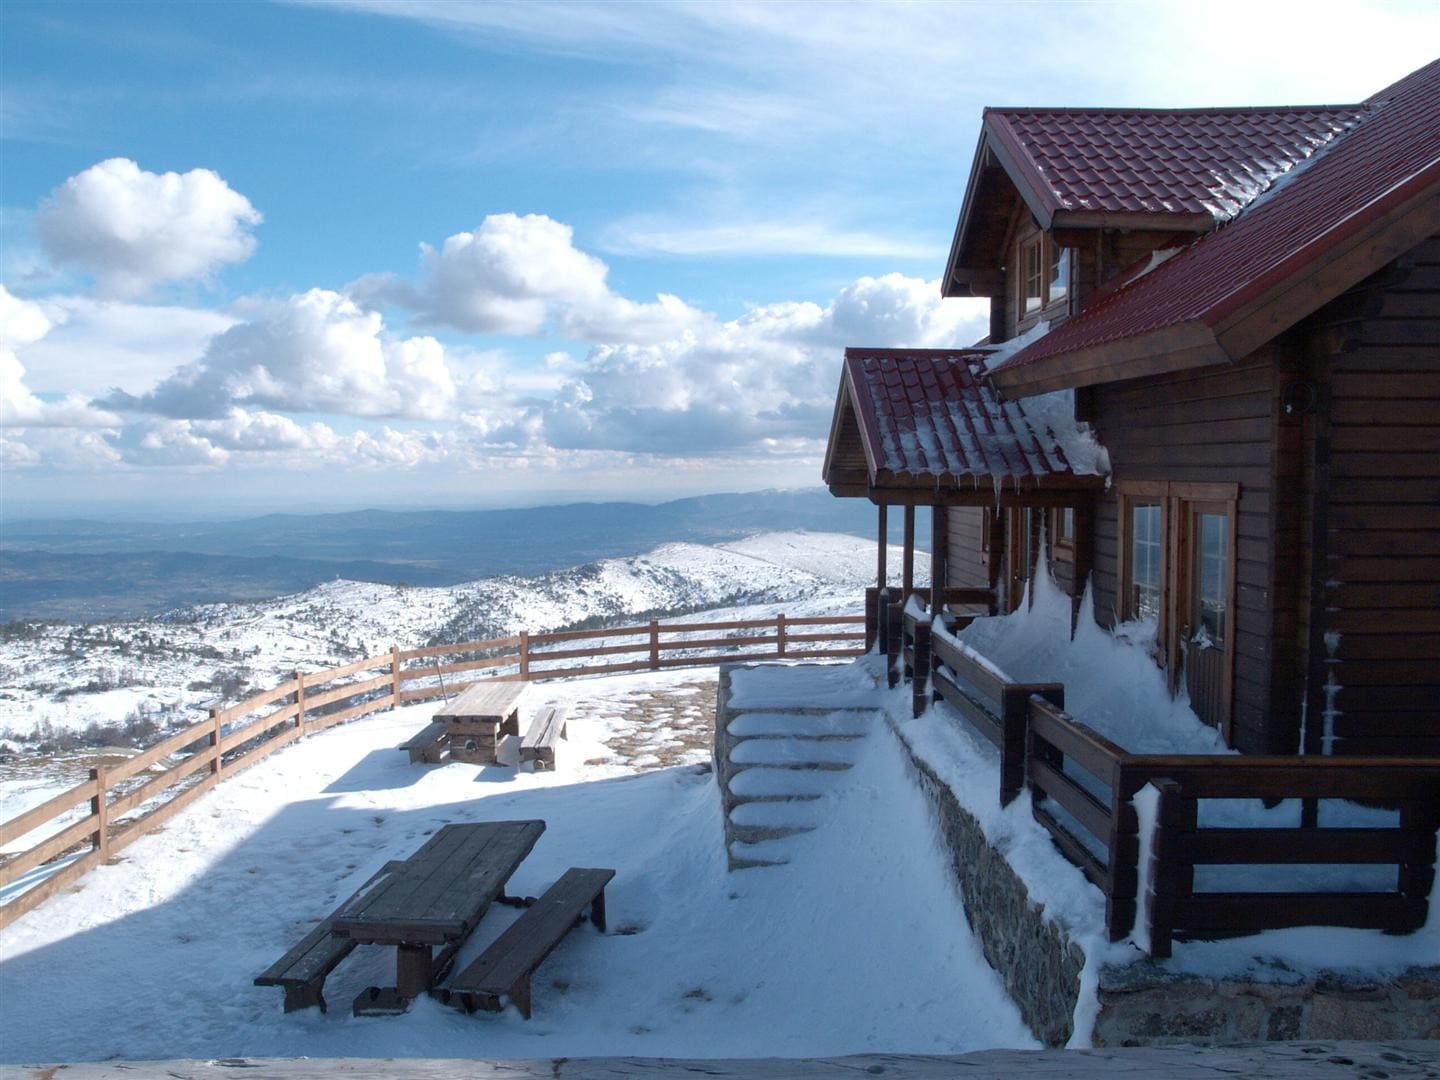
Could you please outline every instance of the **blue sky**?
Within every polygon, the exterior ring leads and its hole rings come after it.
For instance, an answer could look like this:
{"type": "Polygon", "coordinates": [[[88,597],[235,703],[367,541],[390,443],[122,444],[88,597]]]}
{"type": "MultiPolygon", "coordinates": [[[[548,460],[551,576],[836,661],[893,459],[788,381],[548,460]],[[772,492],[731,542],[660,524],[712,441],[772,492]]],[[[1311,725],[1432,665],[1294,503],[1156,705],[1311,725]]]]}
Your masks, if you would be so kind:
{"type": "Polygon", "coordinates": [[[985,331],[982,307],[938,298],[938,283],[985,104],[1182,106],[1357,101],[1429,60],[1440,29],[1434,4],[1057,4],[441,3],[7,3],[0,15],[0,407],[4,513],[218,511],[377,505],[508,505],[587,497],[664,498],[693,492],[816,484],[843,345],[966,345],[985,331]]]}

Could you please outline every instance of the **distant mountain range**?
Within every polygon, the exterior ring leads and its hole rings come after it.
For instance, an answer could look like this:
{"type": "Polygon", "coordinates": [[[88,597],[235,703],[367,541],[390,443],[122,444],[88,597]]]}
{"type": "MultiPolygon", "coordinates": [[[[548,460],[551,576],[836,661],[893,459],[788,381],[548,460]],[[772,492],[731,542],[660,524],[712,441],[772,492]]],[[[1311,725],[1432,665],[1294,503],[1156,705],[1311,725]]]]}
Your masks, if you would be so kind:
{"type": "MultiPolygon", "coordinates": [[[[416,585],[450,585],[503,574],[536,575],[596,560],[634,556],[667,542],[719,543],[762,532],[796,529],[874,537],[875,509],[865,500],[835,498],[822,489],[701,496],[654,505],[635,503],[587,503],[508,510],[407,512],[372,510],[320,515],[278,514],[223,522],[147,523],[46,519],[5,521],[0,541],[0,619],[45,618],[79,622],[153,614],[196,603],[257,600],[299,591],[333,579],[416,585]]],[[[898,513],[891,536],[898,539],[898,513]]]]}
{"type": "MultiPolygon", "coordinates": [[[[0,625],[0,763],[5,758],[7,737],[30,745],[87,746],[136,737],[199,718],[208,703],[237,700],[253,689],[275,686],[297,669],[315,670],[386,650],[485,639],[530,630],[570,629],[683,617],[709,621],[860,613],[874,566],[874,542],[856,536],[795,531],[759,534],[720,545],[668,542],[634,556],[593,561],[531,576],[500,575],[451,586],[418,587],[331,580],[309,589],[259,601],[212,603],[97,624],[13,622],[0,625]]],[[[898,572],[899,552],[891,550],[890,567],[898,572]]]]}

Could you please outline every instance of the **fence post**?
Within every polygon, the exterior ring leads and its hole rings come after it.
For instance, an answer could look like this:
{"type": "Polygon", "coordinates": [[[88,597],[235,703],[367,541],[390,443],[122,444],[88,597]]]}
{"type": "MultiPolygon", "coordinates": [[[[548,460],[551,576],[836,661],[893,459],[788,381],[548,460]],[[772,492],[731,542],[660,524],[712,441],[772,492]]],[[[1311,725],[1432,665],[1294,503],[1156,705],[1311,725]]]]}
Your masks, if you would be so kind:
{"type": "Polygon", "coordinates": [[[907,619],[905,623],[908,637],[913,625],[912,696],[912,713],[915,718],[921,716],[931,704],[930,681],[932,662],[931,638],[932,634],[931,624],[923,619],[916,619],[913,623],[907,619]]]}
{"type": "Polygon", "coordinates": [[[897,676],[894,667],[894,661],[897,650],[892,640],[895,628],[891,616],[892,607],[890,589],[883,588],[878,591],[876,603],[877,617],[877,649],[886,659],[887,685],[892,689],[897,683],[897,676]]]}
{"type": "Polygon", "coordinates": [[[303,736],[310,734],[307,725],[305,708],[304,675],[300,670],[294,670],[292,674],[297,684],[295,695],[297,710],[296,723],[303,736]]]}
{"type": "Polygon", "coordinates": [[[868,653],[876,647],[879,639],[879,603],[878,599],[879,591],[876,587],[870,586],[865,589],[865,652],[868,653]]]}
{"type": "Polygon", "coordinates": [[[1107,855],[1109,886],[1106,892],[1106,919],[1110,940],[1118,942],[1138,924],[1146,898],[1139,895],[1139,871],[1142,859],[1150,859],[1150,852],[1140,851],[1138,815],[1133,800],[1136,791],[1146,781],[1121,758],[1112,763],[1110,780],[1110,832],[1107,855]]]}
{"type": "Polygon", "coordinates": [[[221,719],[222,711],[219,707],[211,707],[210,712],[212,728],[209,738],[210,743],[214,751],[210,769],[211,775],[218,781],[222,766],[222,723],[221,719]]]}
{"type": "MultiPolygon", "coordinates": [[[[1399,892],[1408,899],[1432,905],[1440,901],[1440,897],[1434,896],[1436,833],[1440,828],[1440,799],[1427,802],[1408,800],[1401,803],[1400,816],[1400,827],[1412,841],[1425,838],[1399,867],[1397,884],[1399,892]]],[[[1423,926],[1428,914],[1428,907],[1423,910],[1413,928],[1417,929],[1423,926]]]]}
{"type": "Polygon", "coordinates": [[[786,615],[782,612],[777,615],[777,657],[783,657],[786,655],[786,615]]]}
{"type": "Polygon", "coordinates": [[[109,856],[108,814],[106,770],[98,767],[89,769],[90,778],[98,784],[96,795],[91,799],[91,811],[96,820],[96,825],[92,843],[93,849],[99,852],[101,861],[107,861],[109,856]]]}
{"type": "Polygon", "coordinates": [[[401,702],[400,651],[397,645],[392,645],[391,654],[392,700],[391,709],[399,708],[401,702]]]}
{"type": "Polygon", "coordinates": [[[519,635],[519,673],[521,681],[528,681],[530,677],[529,658],[529,631],[522,629],[519,635]]]}
{"type": "Polygon", "coordinates": [[[659,620],[653,617],[649,623],[649,662],[651,669],[659,669],[659,620]]]}
{"type": "MultiPolygon", "coordinates": [[[[1155,824],[1150,853],[1150,889],[1148,917],[1151,956],[1164,959],[1171,956],[1177,901],[1190,893],[1188,880],[1193,874],[1180,865],[1175,851],[1177,831],[1186,828],[1194,829],[1196,812],[1195,800],[1185,800],[1179,783],[1168,779],[1151,779],[1151,783],[1159,793],[1155,824]]],[[[1115,928],[1111,927],[1112,940],[1115,928]]]]}

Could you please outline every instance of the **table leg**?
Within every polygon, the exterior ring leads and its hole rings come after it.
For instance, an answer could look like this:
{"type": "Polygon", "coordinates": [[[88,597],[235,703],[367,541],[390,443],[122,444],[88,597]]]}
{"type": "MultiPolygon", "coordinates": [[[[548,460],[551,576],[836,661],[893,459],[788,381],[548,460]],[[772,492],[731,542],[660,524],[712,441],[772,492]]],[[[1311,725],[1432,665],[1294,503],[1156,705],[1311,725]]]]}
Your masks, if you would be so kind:
{"type": "Polygon", "coordinates": [[[429,990],[433,984],[432,953],[431,946],[399,944],[397,948],[397,990],[400,996],[407,999],[417,997],[429,990]]]}

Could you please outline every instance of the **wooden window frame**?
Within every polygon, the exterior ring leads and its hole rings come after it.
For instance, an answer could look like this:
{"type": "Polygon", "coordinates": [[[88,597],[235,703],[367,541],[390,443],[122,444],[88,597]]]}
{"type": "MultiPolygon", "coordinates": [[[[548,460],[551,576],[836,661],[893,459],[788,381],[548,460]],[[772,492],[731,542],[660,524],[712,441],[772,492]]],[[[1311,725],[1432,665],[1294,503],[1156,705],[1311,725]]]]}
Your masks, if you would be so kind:
{"type": "Polygon", "coordinates": [[[1116,613],[1117,621],[1125,621],[1135,617],[1130,604],[1132,561],[1132,508],[1141,505],[1156,505],[1160,506],[1161,552],[1156,643],[1160,658],[1167,657],[1168,628],[1165,613],[1169,610],[1170,550],[1169,516],[1167,512],[1168,484],[1163,481],[1122,481],[1115,484],[1118,509],[1118,551],[1116,613]]]}
{"type": "Polygon", "coordinates": [[[1064,305],[1067,311],[1074,292],[1075,259],[1074,249],[1057,244],[1049,233],[1041,231],[1014,240],[1014,257],[1017,324],[1032,318],[1057,315],[1052,308],[1064,305]],[[1051,295],[1051,282],[1053,267],[1057,254],[1063,251],[1070,252],[1065,264],[1065,291],[1056,297],[1051,295]],[[1037,290],[1038,305],[1032,308],[1027,306],[1032,283],[1037,290]],[[1027,264],[1032,251],[1035,259],[1035,270],[1032,276],[1027,264]]]}
{"type": "Polygon", "coordinates": [[[1186,629],[1183,620],[1194,621],[1194,572],[1192,555],[1195,544],[1196,518],[1201,514],[1223,515],[1227,518],[1224,649],[1222,694],[1227,704],[1220,731],[1227,746],[1232,743],[1236,642],[1238,631],[1238,614],[1236,606],[1238,594],[1238,492],[1234,485],[1178,485],[1172,499],[1175,545],[1174,554],[1176,602],[1169,610],[1172,628],[1170,653],[1167,657],[1168,679],[1172,693],[1179,689],[1186,629]]]}
{"type": "Polygon", "coordinates": [[[1171,693],[1178,691],[1183,645],[1181,630],[1182,608],[1188,608],[1192,586],[1190,560],[1194,516],[1198,512],[1225,514],[1228,518],[1226,603],[1228,624],[1225,639],[1225,695],[1230,704],[1229,719],[1221,733],[1229,744],[1233,722],[1233,695],[1236,640],[1238,636],[1238,483],[1199,483],[1160,481],[1118,481],[1114,485],[1117,499],[1118,529],[1116,618],[1121,621],[1133,617],[1128,607],[1131,584],[1131,509],[1137,505],[1161,505],[1160,617],[1156,629],[1156,660],[1165,667],[1171,693]]]}
{"type": "Polygon", "coordinates": [[[1037,316],[1047,307],[1046,254],[1046,236],[1041,233],[1019,241],[1016,262],[1017,267],[1018,295],[1017,313],[1020,319],[1037,316]],[[1036,290],[1033,296],[1037,303],[1032,309],[1029,305],[1032,295],[1030,289],[1032,282],[1036,290]],[[1032,252],[1034,264],[1033,275],[1030,266],[1032,252]]]}

